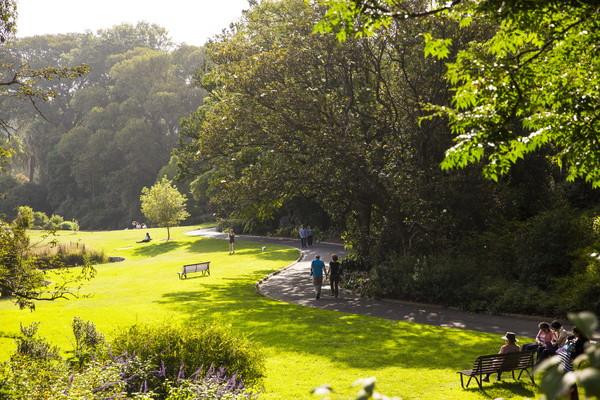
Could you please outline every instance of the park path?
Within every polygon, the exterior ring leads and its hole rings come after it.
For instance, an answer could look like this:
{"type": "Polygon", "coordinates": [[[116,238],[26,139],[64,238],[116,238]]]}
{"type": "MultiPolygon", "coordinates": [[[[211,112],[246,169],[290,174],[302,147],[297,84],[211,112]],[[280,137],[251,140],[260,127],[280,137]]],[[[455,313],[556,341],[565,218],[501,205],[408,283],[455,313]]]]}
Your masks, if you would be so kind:
{"type": "MultiPolygon", "coordinates": [[[[340,291],[340,299],[329,296],[330,286],[324,284],[321,300],[315,299],[313,286],[309,274],[311,261],[318,253],[327,264],[332,254],[344,255],[343,245],[328,243],[317,243],[309,249],[300,249],[299,240],[245,235],[237,235],[238,239],[265,244],[280,244],[297,248],[303,252],[299,260],[286,268],[268,276],[257,284],[257,289],[260,294],[281,301],[311,307],[396,320],[485,332],[503,334],[509,331],[515,332],[517,336],[536,337],[538,320],[531,317],[481,314],[462,311],[445,307],[392,300],[360,298],[348,291],[340,291]]],[[[205,236],[226,240],[226,234],[218,232],[213,228],[209,228],[186,232],[192,236],[205,236]]]]}

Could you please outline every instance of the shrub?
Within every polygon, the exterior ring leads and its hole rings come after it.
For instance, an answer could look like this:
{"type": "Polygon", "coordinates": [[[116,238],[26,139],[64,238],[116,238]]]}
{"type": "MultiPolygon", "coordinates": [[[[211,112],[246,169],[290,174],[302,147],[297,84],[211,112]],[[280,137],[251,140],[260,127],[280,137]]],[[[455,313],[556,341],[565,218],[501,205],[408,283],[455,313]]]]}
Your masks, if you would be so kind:
{"type": "MultiPolygon", "coordinates": [[[[21,328],[21,337],[16,339],[18,344],[17,352],[7,361],[0,364],[0,399],[23,400],[68,399],[120,399],[129,398],[153,400],[239,400],[253,398],[252,393],[245,388],[243,382],[234,375],[227,375],[225,368],[210,368],[186,376],[183,362],[177,369],[170,369],[162,362],[158,364],[152,360],[161,360],[165,358],[160,352],[166,349],[162,345],[154,346],[146,355],[146,361],[135,355],[125,355],[117,357],[109,357],[101,334],[97,332],[93,323],[84,321],[76,317],[73,321],[73,331],[76,341],[76,347],[72,352],[75,356],[67,363],[42,339],[36,338],[38,324],[21,328]]],[[[238,356],[240,352],[240,339],[233,338],[225,332],[213,327],[202,346],[216,354],[220,349],[230,356],[238,356]]],[[[157,343],[162,329],[155,329],[153,338],[150,342],[157,343]]],[[[182,346],[199,344],[197,340],[185,341],[177,343],[182,346]]],[[[184,354],[176,345],[167,355],[176,350],[184,354]]],[[[244,342],[244,351],[248,352],[249,345],[244,342]]],[[[184,334],[191,333],[180,328],[184,334]]]]}
{"type": "Polygon", "coordinates": [[[56,265],[65,266],[76,266],[85,265],[86,260],[91,264],[100,264],[108,262],[108,258],[103,251],[99,251],[91,249],[84,244],[79,242],[68,242],[70,243],[49,244],[35,247],[30,250],[30,254],[35,256],[44,261],[47,261],[48,268],[52,268],[56,265]]]}
{"type": "Polygon", "coordinates": [[[40,211],[36,211],[33,216],[34,220],[33,223],[33,227],[36,229],[45,229],[49,224],[49,218],[45,213],[40,211]]]}
{"type": "Polygon", "coordinates": [[[72,329],[75,340],[75,348],[71,351],[72,355],[69,360],[72,365],[80,369],[93,360],[101,359],[105,351],[105,340],[103,335],[97,331],[95,325],[89,321],[84,321],[78,317],[74,317],[72,324],[72,329]]]}
{"type": "Polygon", "coordinates": [[[183,327],[166,325],[153,327],[140,325],[135,325],[119,333],[112,342],[112,349],[117,354],[124,354],[135,355],[145,362],[147,361],[164,370],[167,377],[174,379],[183,374],[188,376],[200,370],[205,372],[211,367],[223,367],[228,375],[237,375],[247,386],[256,386],[264,375],[264,362],[263,357],[254,344],[243,338],[235,336],[229,331],[216,323],[194,325],[183,327]]]}
{"type": "Polygon", "coordinates": [[[17,217],[15,222],[26,229],[30,229],[33,225],[34,219],[34,213],[32,208],[27,206],[20,206],[17,210],[17,217]]]}
{"type": "Polygon", "coordinates": [[[48,225],[44,228],[48,229],[55,230],[59,229],[60,225],[64,222],[64,218],[62,216],[55,214],[53,214],[49,219],[48,225]]]}
{"type": "Polygon", "coordinates": [[[44,339],[37,336],[39,323],[35,322],[26,326],[21,325],[20,330],[21,334],[15,339],[17,346],[15,353],[15,357],[27,357],[38,360],[55,360],[59,358],[59,351],[57,347],[51,345],[44,339]]]}
{"type": "Polygon", "coordinates": [[[59,230],[63,230],[78,231],[79,229],[79,225],[77,221],[73,220],[71,221],[63,221],[58,227],[59,230]]]}
{"type": "Polygon", "coordinates": [[[36,400],[59,399],[66,398],[65,391],[68,380],[68,371],[61,360],[52,360],[38,359],[26,356],[13,355],[10,360],[0,364],[0,398],[14,400],[36,400]]]}

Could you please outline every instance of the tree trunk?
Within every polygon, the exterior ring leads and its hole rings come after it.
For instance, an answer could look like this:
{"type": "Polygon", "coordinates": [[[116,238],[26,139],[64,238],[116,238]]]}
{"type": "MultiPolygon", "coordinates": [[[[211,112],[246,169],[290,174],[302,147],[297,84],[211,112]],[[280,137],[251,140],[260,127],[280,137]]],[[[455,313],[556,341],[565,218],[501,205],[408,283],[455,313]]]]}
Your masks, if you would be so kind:
{"type": "Polygon", "coordinates": [[[368,257],[370,253],[371,241],[370,233],[370,229],[372,213],[372,207],[370,203],[366,204],[360,203],[357,212],[358,212],[357,216],[359,228],[358,252],[361,257],[368,257]]]}
{"type": "Polygon", "coordinates": [[[168,225],[167,226],[167,230],[168,234],[167,241],[171,240],[170,239],[170,229],[168,225]]]}
{"type": "Polygon", "coordinates": [[[30,156],[28,166],[28,174],[29,182],[32,183],[33,183],[35,175],[35,171],[36,161],[34,156],[30,156]]]}

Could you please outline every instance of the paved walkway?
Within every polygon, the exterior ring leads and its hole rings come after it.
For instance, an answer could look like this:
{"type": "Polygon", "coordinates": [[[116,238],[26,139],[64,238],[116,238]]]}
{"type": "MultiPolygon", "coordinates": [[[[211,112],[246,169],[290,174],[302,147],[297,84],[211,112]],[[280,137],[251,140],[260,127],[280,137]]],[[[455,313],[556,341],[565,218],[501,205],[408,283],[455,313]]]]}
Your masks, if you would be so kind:
{"type": "MultiPolygon", "coordinates": [[[[513,331],[519,336],[535,337],[537,330],[537,320],[527,317],[499,316],[466,312],[433,305],[427,305],[391,300],[366,299],[358,297],[347,291],[343,291],[337,299],[329,296],[329,285],[324,285],[321,299],[316,301],[310,275],[310,263],[317,253],[328,264],[331,254],[343,255],[344,251],[342,245],[317,243],[312,248],[303,250],[301,259],[290,266],[264,279],[257,284],[257,289],[262,295],[278,300],[305,306],[390,319],[493,333],[503,334],[508,331],[513,331]]],[[[237,235],[241,239],[266,244],[273,243],[287,245],[299,249],[299,241],[284,239],[242,235],[237,235]]],[[[226,235],[211,229],[203,229],[186,233],[193,236],[205,236],[226,239],[226,235]]]]}

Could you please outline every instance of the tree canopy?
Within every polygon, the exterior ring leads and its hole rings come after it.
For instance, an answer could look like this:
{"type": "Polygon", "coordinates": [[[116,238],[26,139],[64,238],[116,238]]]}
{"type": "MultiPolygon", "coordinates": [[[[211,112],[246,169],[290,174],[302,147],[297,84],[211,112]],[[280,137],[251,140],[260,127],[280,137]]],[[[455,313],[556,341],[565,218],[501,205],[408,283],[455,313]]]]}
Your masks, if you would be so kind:
{"type": "Polygon", "coordinates": [[[150,188],[143,187],[140,198],[142,212],[146,218],[159,226],[167,228],[168,235],[167,240],[170,240],[170,227],[176,225],[187,218],[189,214],[185,209],[186,199],[185,195],[181,194],[177,188],[172,185],[171,181],[164,177],[150,188]]]}
{"type": "Polygon", "coordinates": [[[16,98],[0,97],[0,119],[9,120],[14,128],[11,143],[14,156],[9,166],[9,174],[18,179],[7,186],[6,200],[0,200],[0,211],[12,216],[16,201],[25,201],[39,210],[56,213],[79,220],[83,228],[114,228],[127,226],[133,219],[139,219],[139,193],[142,187],[150,185],[156,180],[160,170],[168,163],[171,150],[178,142],[179,118],[195,109],[202,101],[203,91],[193,85],[195,72],[205,60],[202,48],[190,46],[173,46],[164,28],[144,23],[134,25],[121,25],[94,33],[40,36],[15,40],[5,45],[8,51],[3,55],[14,64],[26,59],[33,69],[43,65],[89,65],[90,71],[84,78],[73,81],[55,80],[38,83],[41,90],[57,93],[52,101],[38,103],[40,114],[16,98]]]}
{"type": "Polygon", "coordinates": [[[35,309],[35,303],[41,301],[51,301],[61,298],[76,297],[83,282],[93,277],[95,271],[91,265],[87,264],[77,271],[64,268],[58,260],[44,260],[37,257],[32,253],[32,245],[26,231],[32,218],[32,215],[21,215],[11,223],[0,221],[0,297],[11,297],[20,308],[35,309]]]}
{"type": "Polygon", "coordinates": [[[484,161],[484,175],[496,180],[527,154],[541,151],[557,165],[567,170],[569,181],[580,177],[595,187],[600,187],[600,90],[600,64],[597,56],[600,26],[600,5],[594,1],[565,1],[527,2],[490,0],[446,2],[433,9],[430,2],[353,0],[326,0],[327,13],[316,29],[322,32],[337,31],[340,39],[353,35],[370,35],[382,28],[387,29],[395,21],[402,24],[411,19],[441,18],[459,21],[461,26],[486,25],[492,34],[474,40],[452,53],[452,39],[446,35],[435,36],[426,30],[422,32],[426,53],[448,61],[447,78],[454,92],[451,106],[432,105],[431,112],[448,119],[455,136],[455,145],[448,149],[442,168],[462,167],[484,161]]]}

